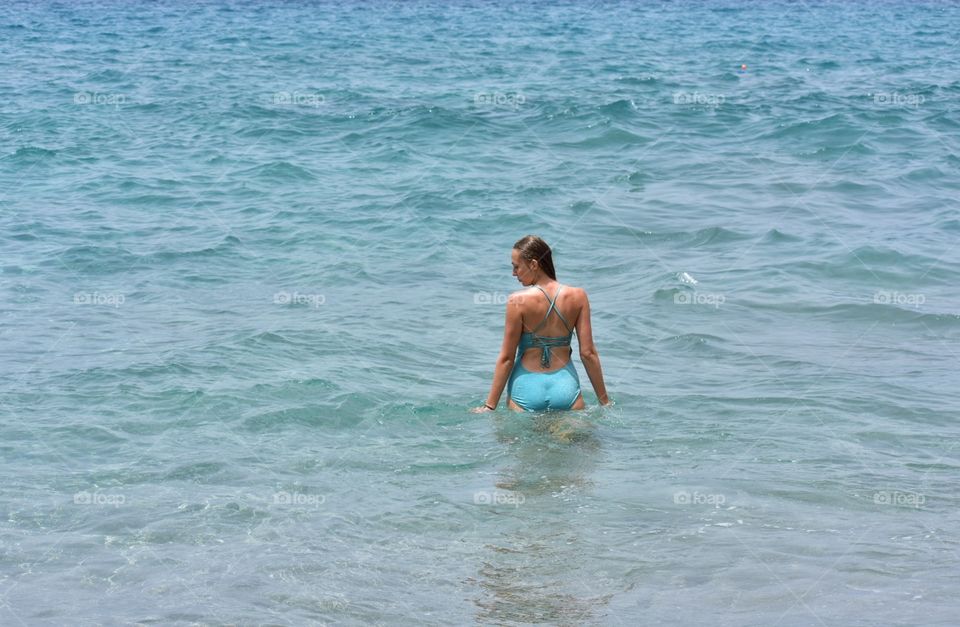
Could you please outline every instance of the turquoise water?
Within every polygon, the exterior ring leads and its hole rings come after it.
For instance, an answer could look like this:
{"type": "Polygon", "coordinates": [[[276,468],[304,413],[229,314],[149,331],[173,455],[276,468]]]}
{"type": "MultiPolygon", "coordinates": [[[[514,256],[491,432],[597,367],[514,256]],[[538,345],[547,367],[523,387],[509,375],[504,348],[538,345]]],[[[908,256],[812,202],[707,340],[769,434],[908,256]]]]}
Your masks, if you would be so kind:
{"type": "Polygon", "coordinates": [[[0,623],[5,624],[232,624],[956,625],[958,550],[958,412],[960,124],[959,6],[945,3],[549,2],[177,3],[18,3],[0,6],[0,471],[0,623]],[[502,332],[504,301],[517,284],[511,275],[510,245],[530,232],[552,244],[560,281],[587,289],[611,406],[601,410],[578,362],[588,410],[574,422],[566,415],[469,414],[486,397],[502,332]]]}

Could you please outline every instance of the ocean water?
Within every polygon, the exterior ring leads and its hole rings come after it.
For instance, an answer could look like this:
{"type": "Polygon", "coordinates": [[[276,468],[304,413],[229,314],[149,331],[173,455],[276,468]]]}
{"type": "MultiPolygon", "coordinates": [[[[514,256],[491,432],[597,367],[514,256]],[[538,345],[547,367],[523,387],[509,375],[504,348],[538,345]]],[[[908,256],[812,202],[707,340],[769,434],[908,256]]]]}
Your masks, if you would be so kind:
{"type": "Polygon", "coordinates": [[[0,622],[4,625],[957,625],[960,302],[960,112],[960,5],[942,2],[227,2],[41,2],[0,5],[0,622]],[[559,281],[588,290],[595,336],[613,405],[601,409],[578,362],[588,409],[575,415],[468,411],[486,398],[500,341],[513,241],[536,232],[553,247],[559,281]]]}

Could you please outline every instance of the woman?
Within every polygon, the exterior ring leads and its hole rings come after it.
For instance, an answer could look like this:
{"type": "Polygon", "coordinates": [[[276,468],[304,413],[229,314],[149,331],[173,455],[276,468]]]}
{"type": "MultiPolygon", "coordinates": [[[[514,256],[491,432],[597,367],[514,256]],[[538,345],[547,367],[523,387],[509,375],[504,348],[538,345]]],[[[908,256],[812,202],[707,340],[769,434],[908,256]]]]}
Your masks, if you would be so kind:
{"type": "Polygon", "coordinates": [[[512,252],[513,275],[528,289],[511,294],[507,302],[505,332],[489,395],[485,404],[472,410],[476,413],[495,410],[505,385],[507,389],[507,407],[520,411],[585,408],[578,376],[571,359],[572,350],[570,344],[574,328],[577,333],[580,357],[601,405],[607,405],[609,401],[604,384],[599,356],[593,342],[588,298],[584,289],[562,285],[557,281],[550,248],[540,237],[529,235],[515,243],[512,252]]]}

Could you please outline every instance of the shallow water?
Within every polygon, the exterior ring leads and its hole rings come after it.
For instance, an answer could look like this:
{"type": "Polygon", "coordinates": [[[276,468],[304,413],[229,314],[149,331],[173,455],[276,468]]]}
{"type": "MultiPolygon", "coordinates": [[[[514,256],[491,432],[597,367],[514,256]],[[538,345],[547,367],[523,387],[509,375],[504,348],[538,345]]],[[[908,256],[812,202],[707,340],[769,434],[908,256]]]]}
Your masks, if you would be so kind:
{"type": "Polygon", "coordinates": [[[493,624],[950,625],[956,622],[958,377],[960,250],[957,6],[938,3],[396,3],[178,3],[131,7],[121,3],[12,3],[0,7],[0,347],[0,513],[0,620],[4,624],[493,624]],[[485,399],[502,333],[504,301],[514,288],[509,246],[529,232],[551,243],[560,281],[586,288],[612,407],[599,409],[582,366],[577,363],[589,411],[572,415],[470,414],[485,399]]]}

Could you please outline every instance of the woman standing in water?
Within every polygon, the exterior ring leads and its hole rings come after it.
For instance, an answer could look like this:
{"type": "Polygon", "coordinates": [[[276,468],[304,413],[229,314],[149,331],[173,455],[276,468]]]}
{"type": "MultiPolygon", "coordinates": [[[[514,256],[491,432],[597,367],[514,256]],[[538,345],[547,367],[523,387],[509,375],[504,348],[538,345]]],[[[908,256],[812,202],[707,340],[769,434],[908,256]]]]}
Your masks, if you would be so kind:
{"type": "Polygon", "coordinates": [[[490,392],[484,405],[473,410],[477,412],[491,411],[496,408],[505,384],[507,388],[507,407],[520,411],[529,411],[585,408],[578,375],[572,361],[571,339],[575,328],[578,340],[580,357],[601,405],[607,405],[609,401],[603,380],[601,365],[592,337],[589,300],[583,288],[562,285],[557,281],[550,247],[540,237],[529,235],[515,243],[512,252],[513,275],[528,289],[511,294],[507,302],[504,338],[496,364],[490,392]]]}

